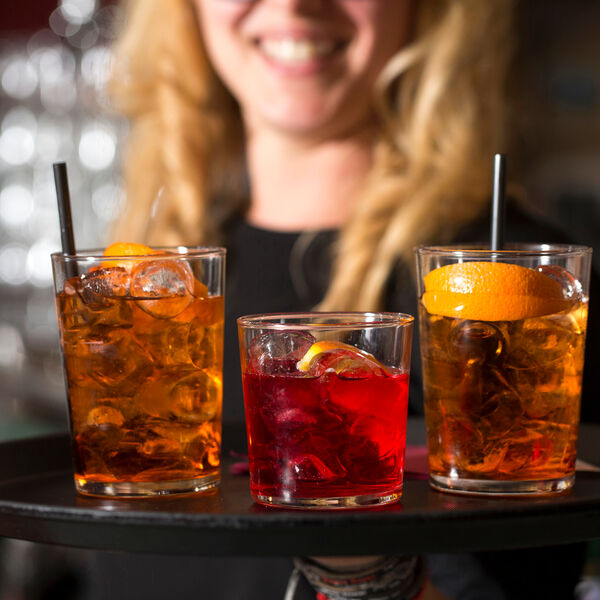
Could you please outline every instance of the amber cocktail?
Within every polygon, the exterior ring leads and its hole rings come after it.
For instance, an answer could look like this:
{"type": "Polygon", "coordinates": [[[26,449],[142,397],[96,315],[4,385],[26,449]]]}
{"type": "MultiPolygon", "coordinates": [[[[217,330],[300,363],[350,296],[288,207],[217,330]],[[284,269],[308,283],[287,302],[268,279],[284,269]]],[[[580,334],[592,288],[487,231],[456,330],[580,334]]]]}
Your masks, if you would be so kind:
{"type": "Polygon", "coordinates": [[[109,256],[95,253],[85,256],[53,255],[57,309],[68,391],[76,489],[83,494],[138,496],[198,491],[215,486],[219,481],[221,429],[223,325],[223,288],[224,250],[217,248],[154,251],[146,247],[118,244],[106,249],[109,256]]]}
{"type": "Polygon", "coordinates": [[[242,373],[249,445],[251,494],[261,504],[309,508],[348,508],[389,503],[398,499],[402,491],[408,393],[408,375],[413,317],[396,314],[345,313],[330,314],[308,313],[246,317],[238,319],[242,362],[242,373]]]}
{"type": "Polygon", "coordinates": [[[439,489],[472,493],[497,494],[527,494],[561,492],[572,486],[574,479],[588,301],[587,297],[591,249],[580,247],[543,245],[514,248],[498,252],[480,249],[420,248],[417,252],[420,275],[420,335],[431,485],[439,489]]]}

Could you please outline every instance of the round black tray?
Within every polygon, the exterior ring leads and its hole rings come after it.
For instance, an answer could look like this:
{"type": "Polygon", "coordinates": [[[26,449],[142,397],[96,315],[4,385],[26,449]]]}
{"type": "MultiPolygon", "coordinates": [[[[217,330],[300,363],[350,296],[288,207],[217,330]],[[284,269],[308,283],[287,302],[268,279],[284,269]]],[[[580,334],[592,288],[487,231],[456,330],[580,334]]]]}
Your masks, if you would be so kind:
{"type": "MultiPolygon", "coordinates": [[[[424,479],[406,478],[402,501],[386,507],[365,510],[319,511],[268,509],[255,504],[250,497],[247,475],[231,474],[231,458],[224,461],[221,487],[210,493],[152,499],[103,499],[80,496],[75,492],[71,469],[69,440],[65,434],[0,443],[0,535],[39,542],[94,549],[181,555],[216,556],[248,556],[343,555],[395,552],[455,552],[547,545],[579,541],[600,537],[600,471],[578,471],[574,488],[566,494],[553,497],[512,499],[482,498],[434,492],[424,479]]],[[[599,427],[583,430],[589,448],[597,457],[599,427]]]]}

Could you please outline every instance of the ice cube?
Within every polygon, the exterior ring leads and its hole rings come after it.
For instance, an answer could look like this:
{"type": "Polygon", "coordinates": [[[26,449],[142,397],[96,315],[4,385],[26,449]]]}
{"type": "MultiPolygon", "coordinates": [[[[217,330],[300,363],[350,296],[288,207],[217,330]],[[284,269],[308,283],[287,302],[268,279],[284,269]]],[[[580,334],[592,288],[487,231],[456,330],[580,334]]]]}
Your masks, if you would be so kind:
{"type": "Polygon", "coordinates": [[[368,483],[374,483],[389,478],[399,467],[397,453],[385,451],[371,438],[359,435],[349,435],[344,444],[340,458],[350,480],[355,482],[368,483]]]}
{"type": "Polygon", "coordinates": [[[143,349],[126,330],[115,329],[106,331],[103,335],[97,335],[79,339],[64,345],[65,361],[69,377],[76,377],[80,384],[85,384],[85,380],[92,381],[109,388],[117,388],[120,396],[133,396],[152,371],[152,362],[143,349]]]}
{"type": "Polygon", "coordinates": [[[496,325],[486,322],[465,320],[458,323],[453,329],[450,337],[451,351],[462,361],[470,362],[489,363],[498,359],[502,353],[506,343],[503,332],[496,325]]]}
{"type": "Polygon", "coordinates": [[[125,420],[121,411],[113,407],[102,405],[94,408],[88,413],[87,420],[88,425],[102,428],[106,428],[108,426],[113,426],[118,427],[122,426],[125,420]]]}
{"type": "Polygon", "coordinates": [[[318,456],[314,454],[299,454],[288,461],[287,468],[294,479],[302,481],[321,482],[330,482],[343,476],[345,472],[343,467],[336,460],[325,462],[318,456]]]}
{"type": "Polygon", "coordinates": [[[215,373],[211,373],[208,369],[188,375],[177,382],[170,392],[170,402],[172,414],[179,419],[196,422],[201,421],[206,421],[216,418],[221,412],[222,384],[221,378],[215,373]]]}
{"type": "Polygon", "coordinates": [[[140,452],[145,455],[160,459],[171,458],[177,460],[181,454],[181,445],[178,440],[166,437],[159,437],[155,438],[148,438],[140,447],[140,452]]]}
{"type": "Polygon", "coordinates": [[[221,368],[223,352],[223,323],[207,326],[199,319],[195,319],[191,322],[186,343],[187,350],[191,360],[197,368],[221,368]]]}
{"type": "Polygon", "coordinates": [[[536,268],[537,270],[558,282],[562,288],[565,299],[580,299],[583,295],[583,289],[581,283],[566,269],[558,265],[542,265],[536,268]]]}
{"type": "Polygon", "coordinates": [[[421,349],[424,356],[429,359],[440,360],[447,360],[448,350],[448,340],[450,340],[451,333],[456,324],[456,319],[428,314],[422,306],[420,309],[420,325],[422,337],[421,349]]]}
{"type": "Polygon", "coordinates": [[[96,268],[81,277],[80,284],[80,293],[85,303],[101,303],[103,298],[109,298],[120,297],[128,295],[130,287],[130,279],[127,270],[121,267],[112,267],[108,268],[96,268]]]}
{"type": "Polygon", "coordinates": [[[190,458],[194,466],[201,469],[211,469],[219,466],[220,462],[221,432],[211,423],[203,423],[200,427],[195,436],[186,447],[186,453],[190,458]]]}
{"type": "Polygon", "coordinates": [[[517,394],[510,389],[505,389],[487,398],[482,402],[478,414],[478,425],[480,432],[484,439],[488,440],[502,438],[508,435],[514,428],[519,426],[519,417],[522,416],[523,412],[520,400],[517,394]]]}
{"type": "Polygon", "coordinates": [[[539,421],[532,421],[528,424],[529,429],[549,439],[552,444],[552,455],[551,460],[558,463],[564,467],[570,468],[574,468],[576,456],[577,432],[577,426],[563,423],[549,422],[544,419],[539,421]]]}
{"type": "Polygon", "coordinates": [[[155,318],[166,319],[177,316],[187,308],[193,299],[193,294],[195,286],[195,279],[188,264],[180,261],[165,259],[159,260],[141,261],[131,272],[131,295],[136,298],[136,303],[143,310],[155,318]]]}
{"type": "Polygon", "coordinates": [[[125,298],[129,286],[127,273],[124,269],[114,268],[112,269],[97,269],[75,280],[69,280],[65,285],[60,301],[61,313],[65,322],[65,328],[74,330],[85,325],[96,326],[130,328],[133,324],[131,307],[125,298]]]}
{"type": "Polygon", "coordinates": [[[155,365],[159,367],[193,366],[188,347],[188,338],[190,331],[190,323],[181,323],[171,320],[157,320],[148,318],[148,322],[142,327],[137,327],[135,332],[136,338],[152,358],[155,365]]]}
{"type": "Polygon", "coordinates": [[[166,454],[160,451],[165,450],[166,446],[161,447],[160,442],[161,438],[154,432],[144,428],[144,422],[128,421],[125,425],[125,431],[116,445],[107,446],[103,454],[104,463],[111,473],[117,476],[126,476],[131,477],[134,473],[137,479],[145,471],[161,467],[166,468],[174,467],[180,456],[176,453],[170,453],[166,454]],[[155,455],[151,452],[153,445],[156,450],[155,455]]]}
{"type": "Polygon", "coordinates": [[[505,455],[498,468],[500,472],[511,474],[517,471],[534,469],[543,465],[549,460],[552,452],[552,443],[549,437],[544,434],[531,429],[523,428],[518,436],[511,436],[505,455]]]}
{"type": "Polygon", "coordinates": [[[107,456],[112,450],[118,446],[124,434],[121,428],[112,425],[108,425],[104,427],[99,427],[93,426],[85,428],[81,433],[76,436],[74,447],[74,461],[76,470],[80,472],[111,474],[111,470],[106,464],[105,460],[107,456]]]}
{"type": "Polygon", "coordinates": [[[253,339],[249,348],[249,359],[248,370],[252,372],[274,375],[279,374],[292,374],[305,375],[297,370],[296,364],[306,353],[315,341],[314,337],[307,332],[299,331],[272,331],[261,335],[253,339]]]}
{"type": "Polygon", "coordinates": [[[263,397],[259,410],[263,421],[268,430],[278,439],[295,439],[318,424],[320,428],[327,426],[327,420],[323,418],[322,412],[319,401],[310,390],[295,390],[291,392],[284,388],[273,388],[272,393],[263,397]]]}

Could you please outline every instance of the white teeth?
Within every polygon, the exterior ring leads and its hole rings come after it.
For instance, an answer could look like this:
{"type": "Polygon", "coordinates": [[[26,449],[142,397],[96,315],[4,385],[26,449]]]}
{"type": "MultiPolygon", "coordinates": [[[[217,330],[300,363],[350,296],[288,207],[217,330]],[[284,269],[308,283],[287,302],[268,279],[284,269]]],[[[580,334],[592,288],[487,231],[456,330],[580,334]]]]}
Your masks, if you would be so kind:
{"type": "Polygon", "coordinates": [[[268,39],[262,40],[260,47],[265,54],[270,57],[281,62],[290,63],[296,63],[324,56],[330,53],[334,48],[334,43],[330,41],[318,41],[307,39],[280,38],[282,39],[268,39]]]}

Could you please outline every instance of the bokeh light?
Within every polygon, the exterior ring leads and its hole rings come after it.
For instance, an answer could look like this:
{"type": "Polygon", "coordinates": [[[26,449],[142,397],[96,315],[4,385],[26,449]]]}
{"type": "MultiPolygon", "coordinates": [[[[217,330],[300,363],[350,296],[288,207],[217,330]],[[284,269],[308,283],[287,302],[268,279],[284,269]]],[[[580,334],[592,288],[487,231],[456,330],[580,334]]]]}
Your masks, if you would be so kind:
{"type": "Polygon", "coordinates": [[[22,244],[11,243],[0,248],[0,280],[12,286],[16,286],[24,284],[27,280],[27,260],[28,248],[22,244]]]}
{"type": "Polygon", "coordinates": [[[0,220],[8,227],[21,227],[28,221],[33,212],[34,202],[31,190],[24,185],[20,184],[11,184],[0,189],[0,220]]]}
{"type": "Polygon", "coordinates": [[[21,368],[25,357],[24,345],[22,336],[19,330],[12,324],[5,322],[0,322],[0,338],[2,342],[0,345],[0,368],[21,368]]]}
{"type": "Polygon", "coordinates": [[[93,123],[84,127],[81,134],[79,145],[79,159],[84,166],[93,171],[99,171],[108,168],[114,160],[116,152],[116,133],[113,128],[108,125],[93,123]]]}
{"type": "Polygon", "coordinates": [[[27,273],[29,281],[34,285],[40,287],[48,287],[52,282],[52,270],[50,257],[51,253],[59,251],[61,249],[54,238],[43,238],[36,241],[29,249],[27,253],[26,262],[27,273]]]}
{"type": "Polygon", "coordinates": [[[125,197],[124,191],[122,187],[114,183],[107,183],[95,189],[92,194],[92,208],[96,216],[104,222],[107,223],[113,222],[119,215],[124,205],[125,197]]]}
{"type": "Polygon", "coordinates": [[[23,100],[29,97],[36,91],[38,84],[38,75],[34,67],[25,54],[21,53],[13,56],[9,58],[3,70],[0,82],[3,90],[7,95],[19,100],[23,100]]]}

